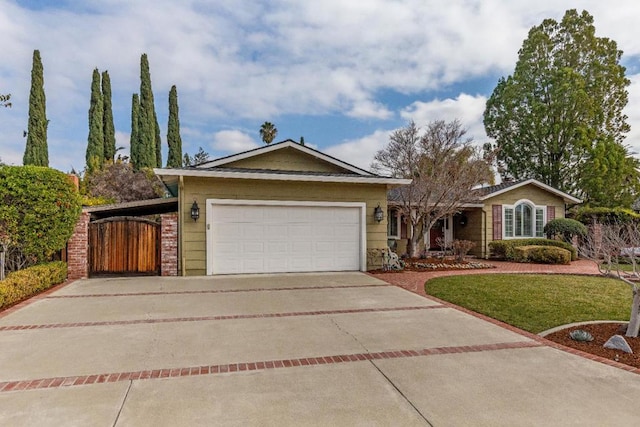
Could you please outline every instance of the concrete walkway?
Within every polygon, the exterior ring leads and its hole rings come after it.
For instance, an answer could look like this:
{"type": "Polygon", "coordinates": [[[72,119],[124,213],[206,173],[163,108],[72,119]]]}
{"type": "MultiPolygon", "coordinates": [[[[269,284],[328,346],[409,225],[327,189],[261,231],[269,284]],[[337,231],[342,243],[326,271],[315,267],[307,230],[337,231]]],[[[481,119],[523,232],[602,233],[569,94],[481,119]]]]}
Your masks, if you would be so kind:
{"type": "Polygon", "coordinates": [[[638,421],[635,398],[640,392],[640,375],[558,350],[540,338],[483,319],[442,302],[416,295],[363,273],[176,278],[93,279],[77,281],[46,294],[0,316],[0,425],[67,426],[176,426],[180,425],[343,426],[417,426],[622,425],[638,421]]]}

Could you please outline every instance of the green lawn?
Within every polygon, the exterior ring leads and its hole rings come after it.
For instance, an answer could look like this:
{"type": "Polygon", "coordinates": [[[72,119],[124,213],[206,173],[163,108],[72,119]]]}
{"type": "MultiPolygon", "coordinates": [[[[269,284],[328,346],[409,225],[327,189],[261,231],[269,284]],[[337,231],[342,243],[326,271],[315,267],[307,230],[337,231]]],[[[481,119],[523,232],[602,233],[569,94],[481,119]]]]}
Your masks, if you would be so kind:
{"type": "Polygon", "coordinates": [[[533,333],[537,333],[558,326],[574,322],[594,320],[615,320],[628,321],[631,307],[632,295],[630,287],[619,280],[596,277],[561,275],[543,275],[488,274],[444,277],[430,280],[425,285],[426,293],[533,333]]]}

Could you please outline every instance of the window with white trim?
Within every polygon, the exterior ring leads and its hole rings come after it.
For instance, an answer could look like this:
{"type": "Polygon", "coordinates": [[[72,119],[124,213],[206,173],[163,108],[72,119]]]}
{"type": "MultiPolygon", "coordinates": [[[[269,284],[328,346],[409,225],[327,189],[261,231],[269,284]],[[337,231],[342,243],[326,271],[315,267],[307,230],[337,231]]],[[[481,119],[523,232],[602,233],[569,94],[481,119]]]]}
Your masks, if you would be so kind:
{"type": "Polygon", "coordinates": [[[397,209],[390,209],[388,212],[388,238],[393,238],[400,239],[400,215],[397,209]]]}
{"type": "Polygon", "coordinates": [[[543,228],[546,222],[546,206],[537,206],[527,200],[522,200],[513,205],[503,205],[503,236],[505,239],[512,238],[542,237],[544,236],[543,228]]]}

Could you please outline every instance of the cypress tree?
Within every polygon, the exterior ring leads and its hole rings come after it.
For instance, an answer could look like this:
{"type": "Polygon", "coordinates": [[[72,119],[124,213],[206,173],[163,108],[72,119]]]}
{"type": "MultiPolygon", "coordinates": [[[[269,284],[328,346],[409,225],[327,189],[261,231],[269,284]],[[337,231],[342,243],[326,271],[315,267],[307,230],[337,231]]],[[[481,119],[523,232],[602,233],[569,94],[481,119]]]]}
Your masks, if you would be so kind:
{"type": "Polygon", "coordinates": [[[89,173],[95,172],[101,168],[104,158],[104,143],[103,120],[104,113],[103,110],[103,103],[100,80],[100,74],[97,68],[93,72],[92,78],[90,106],[88,115],[89,121],[89,128],[88,143],[86,151],[86,165],[89,173]]]}
{"type": "Polygon", "coordinates": [[[155,133],[154,137],[155,145],[155,167],[162,168],[162,163],[161,142],[160,129],[155,111],[154,110],[155,133]]]}
{"type": "Polygon", "coordinates": [[[104,161],[113,161],[114,159],[116,149],[115,130],[112,107],[112,95],[110,78],[107,70],[102,73],[102,86],[103,108],[103,121],[104,143],[104,161]]]}
{"type": "Polygon", "coordinates": [[[140,111],[140,103],[138,94],[133,94],[132,99],[131,122],[130,147],[130,161],[136,171],[140,169],[140,155],[141,149],[140,144],[139,125],[140,119],[139,115],[140,111]]]}
{"type": "Polygon", "coordinates": [[[23,165],[48,166],[49,163],[48,158],[47,133],[48,121],[46,117],[46,99],[44,89],[43,68],[39,50],[34,50],[33,55],[33,62],[31,74],[31,85],[29,103],[28,131],[27,140],[23,161],[23,165]]]}
{"type": "Polygon", "coordinates": [[[147,54],[141,55],[141,69],[140,76],[141,80],[140,91],[139,132],[139,140],[140,148],[138,168],[152,168],[158,166],[159,136],[159,128],[157,124],[157,119],[155,111],[147,54]]]}
{"type": "Polygon", "coordinates": [[[177,97],[177,89],[174,84],[171,88],[169,95],[169,109],[168,126],[167,141],[169,149],[168,153],[167,166],[169,168],[178,168],[182,167],[182,143],[180,133],[178,100],[177,97]]]}

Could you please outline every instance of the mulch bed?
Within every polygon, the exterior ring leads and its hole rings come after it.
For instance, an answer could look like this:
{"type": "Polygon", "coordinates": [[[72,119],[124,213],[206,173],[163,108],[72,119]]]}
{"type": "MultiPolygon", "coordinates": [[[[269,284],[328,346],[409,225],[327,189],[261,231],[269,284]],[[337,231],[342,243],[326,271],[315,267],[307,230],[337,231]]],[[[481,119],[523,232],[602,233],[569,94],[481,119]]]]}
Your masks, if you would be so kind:
{"type": "Polygon", "coordinates": [[[626,325],[621,323],[600,323],[596,324],[590,324],[572,327],[555,332],[544,337],[556,343],[588,353],[619,362],[633,367],[640,368],[640,338],[630,338],[624,336],[626,325]],[[610,338],[616,334],[624,337],[633,351],[633,355],[617,350],[608,349],[603,347],[604,343],[610,338]],[[577,329],[581,329],[590,333],[595,339],[590,342],[579,342],[570,338],[569,333],[577,329]],[[624,325],[623,329],[620,325],[624,325]]]}
{"type": "Polygon", "coordinates": [[[495,265],[474,261],[464,260],[466,261],[458,262],[451,258],[406,258],[402,260],[405,262],[405,266],[404,270],[384,270],[380,269],[371,271],[368,273],[383,273],[409,271],[445,271],[456,270],[483,269],[496,268],[495,265]]]}

